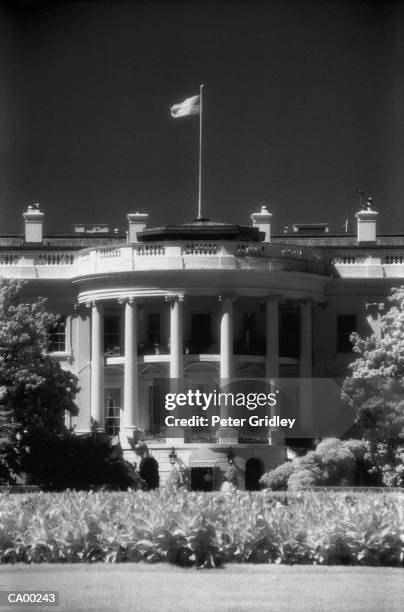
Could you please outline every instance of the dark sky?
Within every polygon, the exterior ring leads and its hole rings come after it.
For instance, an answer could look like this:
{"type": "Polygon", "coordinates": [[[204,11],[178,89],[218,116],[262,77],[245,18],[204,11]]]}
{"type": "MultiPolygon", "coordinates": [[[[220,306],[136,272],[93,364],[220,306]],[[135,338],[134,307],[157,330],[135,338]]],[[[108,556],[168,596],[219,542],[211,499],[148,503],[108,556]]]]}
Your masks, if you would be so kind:
{"type": "Polygon", "coordinates": [[[0,2],[0,232],[22,231],[21,214],[28,201],[39,201],[46,214],[47,232],[69,232],[74,222],[108,222],[125,230],[127,213],[138,210],[150,213],[152,225],[185,221],[196,217],[197,185],[198,118],[170,119],[169,106],[197,93],[200,82],[205,83],[203,200],[205,215],[217,220],[249,223],[249,214],[263,202],[270,204],[276,230],[291,222],[331,221],[333,229],[340,230],[347,212],[352,216],[359,205],[353,190],[357,186],[373,196],[380,214],[380,230],[404,230],[404,42],[404,3],[359,1],[245,2],[73,2],[60,3],[0,2]]]}

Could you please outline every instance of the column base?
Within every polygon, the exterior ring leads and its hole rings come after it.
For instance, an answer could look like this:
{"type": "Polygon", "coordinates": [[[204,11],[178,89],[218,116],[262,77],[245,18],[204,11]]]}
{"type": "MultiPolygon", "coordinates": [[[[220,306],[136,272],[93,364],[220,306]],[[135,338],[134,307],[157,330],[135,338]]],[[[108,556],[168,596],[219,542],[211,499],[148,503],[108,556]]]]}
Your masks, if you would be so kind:
{"type": "Polygon", "coordinates": [[[219,444],[225,444],[229,445],[238,444],[238,430],[234,428],[230,427],[220,427],[218,433],[218,440],[219,444]]]}
{"type": "Polygon", "coordinates": [[[119,438],[120,444],[123,450],[128,450],[132,448],[131,444],[129,443],[128,438],[132,440],[134,432],[138,429],[138,428],[134,426],[132,427],[125,427],[120,430],[119,434],[119,438]]]}

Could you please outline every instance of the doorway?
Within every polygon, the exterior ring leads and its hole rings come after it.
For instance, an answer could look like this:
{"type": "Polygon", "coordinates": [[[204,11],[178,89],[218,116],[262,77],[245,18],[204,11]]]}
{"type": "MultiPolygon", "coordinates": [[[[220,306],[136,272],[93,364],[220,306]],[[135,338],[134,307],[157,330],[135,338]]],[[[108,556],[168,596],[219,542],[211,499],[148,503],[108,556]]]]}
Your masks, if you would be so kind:
{"type": "Polygon", "coordinates": [[[146,483],[148,490],[158,488],[159,486],[159,477],[158,462],[152,457],[148,457],[141,460],[140,466],[139,473],[141,477],[146,483]]]}
{"type": "Polygon", "coordinates": [[[246,462],[245,483],[246,490],[253,491],[260,490],[260,486],[259,481],[265,470],[263,461],[257,458],[251,458],[246,462]]]}
{"type": "Polygon", "coordinates": [[[196,491],[212,491],[214,487],[214,477],[213,468],[209,467],[192,467],[191,470],[191,490],[196,491]]]}

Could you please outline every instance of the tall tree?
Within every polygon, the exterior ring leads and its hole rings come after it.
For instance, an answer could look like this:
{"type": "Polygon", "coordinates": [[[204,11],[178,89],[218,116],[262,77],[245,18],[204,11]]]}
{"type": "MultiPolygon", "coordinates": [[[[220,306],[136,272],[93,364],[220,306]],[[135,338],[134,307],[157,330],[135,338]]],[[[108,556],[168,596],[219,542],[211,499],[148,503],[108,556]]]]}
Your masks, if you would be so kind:
{"type": "Polygon", "coordinates": [[[353,349],[357,356],[350,366],[351,374],[345,379],[342,390],[342,397],[357,408],[358,417],[357,422],[369,444],[369,457],[386,484],[403,484],[404,480],[402,457],[400,446],[404,439],[404,286],[392,289],[388,300],[390,307],[383,311],[379,318],[380,329],[363,339],[356,333],[352,334],[353,349]]]}
{"type": "Polygon", "coordinates": [[[18,471],[18,466],[22,464],[32,445],[40,440],[45,444],[47,439],[57,437],[65,432],[65,412],[75,415],[79,411],[74,401],[78,388],[76,375],[62,369],[59,362],[46,353],[49,328],[57,322],[57,316],[47,311],[44,299],[40,298],[30,303],[21,302],[22,282],[0,279],[0,458],[4,470],[8,469],[10,473],[18,471]]]}

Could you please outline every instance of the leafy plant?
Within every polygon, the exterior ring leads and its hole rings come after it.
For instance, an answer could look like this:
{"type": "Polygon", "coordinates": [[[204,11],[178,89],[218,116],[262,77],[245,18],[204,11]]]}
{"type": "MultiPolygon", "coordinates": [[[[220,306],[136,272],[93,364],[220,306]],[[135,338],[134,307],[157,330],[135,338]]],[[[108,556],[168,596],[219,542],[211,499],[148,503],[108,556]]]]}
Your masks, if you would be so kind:
{"type": "Polygon", "coordinates": [[[178,565],[211,568],[227,563],[294,563],[376,565],[402,566],[404,558],[404,501],[401,493],[364,493],[300,492],[293,494],[263,492],[247,493],[236,491],[230,495],[196,493],[180,489],[173,495],[166,489],[156,491],[39,493],[18,495],[4,494],[0,499],[0,563],[39,563],[148,562],[170,562],[178,565]]]}

